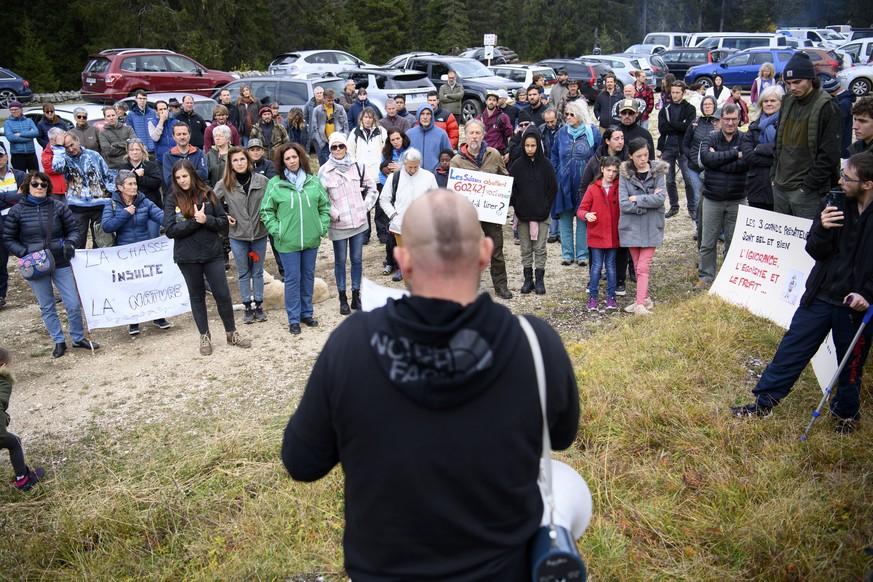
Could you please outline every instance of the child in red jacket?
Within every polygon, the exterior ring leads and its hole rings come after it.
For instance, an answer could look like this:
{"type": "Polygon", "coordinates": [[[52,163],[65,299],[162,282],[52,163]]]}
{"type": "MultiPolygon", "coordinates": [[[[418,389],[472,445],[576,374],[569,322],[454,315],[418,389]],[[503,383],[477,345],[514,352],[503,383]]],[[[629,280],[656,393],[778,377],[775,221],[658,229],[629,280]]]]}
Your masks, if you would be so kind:
{"type": "Polygon", "coordinates": [[[600,176],[587,189],[577,210],[577,218],[587,221],[587,241],[591,256],[588,309],[595,312],[598,308],[598,293],[601,271],[604,264],[606,268],[607,290],[606,309],[616,309],[616,256],[619,245],[618,225],[620,213],[618,201],[619,158],[612,156],[605,156],[601,159],[600,176]]]}

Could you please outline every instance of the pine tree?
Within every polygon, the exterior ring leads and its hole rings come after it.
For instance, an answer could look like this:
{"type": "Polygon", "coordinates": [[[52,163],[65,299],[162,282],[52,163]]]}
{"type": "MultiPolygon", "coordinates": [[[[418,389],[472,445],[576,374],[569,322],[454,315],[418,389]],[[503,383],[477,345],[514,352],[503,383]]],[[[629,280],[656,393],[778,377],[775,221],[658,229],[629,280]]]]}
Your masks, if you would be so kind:
{"type": "Polygon", "coordinates": [[[21,29],[21,38],[16,57],[16,63],[17,73],[29,81],[31,88],[34,92],[52,92],[58,90],[59,84],[53,70],[53,65],[41,40],[37,34],[34,24],[29,17],[24,17],[21,29]]]}

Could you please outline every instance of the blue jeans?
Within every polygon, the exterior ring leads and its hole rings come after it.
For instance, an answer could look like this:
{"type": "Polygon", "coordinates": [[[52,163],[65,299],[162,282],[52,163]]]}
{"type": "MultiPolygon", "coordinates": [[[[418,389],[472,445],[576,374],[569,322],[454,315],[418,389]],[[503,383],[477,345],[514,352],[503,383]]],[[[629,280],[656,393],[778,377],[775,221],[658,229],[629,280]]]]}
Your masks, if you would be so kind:
{"type": "MultiPolygon", "coordinates": [[[[835,305],[819,299],[814,299],[809,306],[800,305],[795,312],[788,330],[783,337],[771,362],[766,368],[753,391],[759,405],[771,407],[777,405],[789,392],[803,370],[817,351],[828,333],[832,331],[838,360],[842,360],[861,322],[863,314],[843,305],[835,305]]],[[[873,338],[873,326],[867,326],[853,349],[853,354],[840,374],[834,396],[830,401],[830,410],[841,419],[859,419],[860,399],[859,395],[864,364],[873,338]]]]}
{"type": "Polygon", "coordinates": [[[587,233],[587,225],[586,221],[578,219],[575,211],[569,211],[559,214],[562,257],[564,259],[577,260],[588,260],[587,233]],[[574,221],[576,225],[575,242],[574,247],[574,236],[573,229],[574,221]]]}
{"type": "Polygon", "coordinates": [[[606,268],[607,290],[607,297],[614,298],[616,293],[616,280],[617,276],[616,265],[617,248],[590,248],[591,258],[591,263],[589,289],[589,293],[591,297],[598,297],[598,290],[600,279],[601,269],[605,262],[606,268]]]}
{"type": "MultiPolygon", "coordinates": [[[[696,224],[698,221],[697,207],[702,193],[703,184],[700,173],[689,167],[687,177],[688,175],[690,185],[693,189],[693,206],[690,197],[688,200],[688,210],[694,219],[696,224]]],[[[687,185],[686,186],[686,195],[688,194],[687,185]]]]}
{"type": "Polygon", "coordinates": [[[254,301],[259,303],[263,301],[264,293],[264,265],[267,241],[267,236],[252,241],[229,239],[230,246],[234,257],[238,273],[238,282],[241,299],[243,303],[254,301]],[[249,254],[252,250],[259,256],[259,261],[249,262],[249,254]]]}
{"type": "Polygon", "coordinates": [[[661,155],[661,160],[669,165],[666,181],[667,192],[669,200],[670,209],[679,209],[678,192],[676,181],[676,165],[678,165],[685,183],[686,197],[689,208],[694,204],[695,198],[695,190],[689,172],[687,158],[676,149],[665,149],[661,155]]]}
{"type": "Polygon", "coordinates": [[[75,342],[84,340],[84,325],[81,308],[71,267],[57,268],[52,274],[37,280],[28,281],[37,299],[45,326],[54,343],[65,343],[65,337],[57,311],[52,282],[58,290],[66,311],[71,339],[75,342]]]}
{"type": "Polygon", "coordinates": [[[560,232],[560,221],[557,219],[552,219],[549,224],[549,228],[548,237],[553,237],[553,238],[558,236],[560,232]]]}
{"type": "Polygon", "coordinates": [[[334,259],[335,257],[334,272],[336,281],[337,289],[340,293],[346,291],[346,264],[347,256],[350,256],[351,266],[352,290],[359,290],[361,285],[362,273],[362,263],[363,243],[367,232],[363,232],[346,239],[333,241],[334,259]]]}
{"type": "Polygon", "coordinates": [[[321,166],[325,164],[329,156],[330,156],[329,145],[326,143],[323,147],[318,153],[318,157],[319,165],[321,166]]]}
{"type": "Polygon", "coordinates": [[[286,253],[280,253],[285,273],[285,305],[289,324],[299,323],[302,317],[312,317],[314,313],[312,300],[314,289],[315,267],[318,247],[296,252],[286,253]]]}

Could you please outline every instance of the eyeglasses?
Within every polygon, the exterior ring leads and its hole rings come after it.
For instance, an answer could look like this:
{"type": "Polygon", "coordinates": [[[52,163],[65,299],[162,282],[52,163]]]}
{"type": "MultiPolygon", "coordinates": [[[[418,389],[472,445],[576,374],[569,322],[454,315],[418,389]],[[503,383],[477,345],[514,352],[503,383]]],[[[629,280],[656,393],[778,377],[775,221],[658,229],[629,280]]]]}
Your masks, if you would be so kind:
{"type": "Polygon", "coordinates": [[[87,119],[87,115],[76,115],[75,118],[78,119],[87,119]]]}
{"type": "Polygon", "coordinates": [[[844,170],[840,170],[840,176],[843,182],[856,182],[860,183],[865,181],[864,180],[856,179],[852,179],[847,177],[844,170]]]}
{"type": "Polygon", "coordinates": [[[738,117],[722,117],[721,119],[723,123],[736,123],[740,120],[739,119],[738,117]]]}
{"type": "Polygon", "coordinates": [[[346,145],[342,144],[335,144],[331,146],[330,147],[330,151],[335,151],[342,150],[346,149],[346,145]]]}
{"type": "Polygon", "coordinates": [[[568,113],[565,113],[565,117],[575,117],[575,113],[570,112],[566,112],[568,113]]]}
{"type": "Polygon", "coordinates": [[[620,112],[621,117],[622,116],[631,116],[636,115],[637,112],[629,111],[624,111],[620,112]]]}
{"type": "Polygon", "coordinates": [[[30,185],[36,188],[47,188],[49,183],[45,182],[37,181],[32,181],[31,180],[30,185]]]}

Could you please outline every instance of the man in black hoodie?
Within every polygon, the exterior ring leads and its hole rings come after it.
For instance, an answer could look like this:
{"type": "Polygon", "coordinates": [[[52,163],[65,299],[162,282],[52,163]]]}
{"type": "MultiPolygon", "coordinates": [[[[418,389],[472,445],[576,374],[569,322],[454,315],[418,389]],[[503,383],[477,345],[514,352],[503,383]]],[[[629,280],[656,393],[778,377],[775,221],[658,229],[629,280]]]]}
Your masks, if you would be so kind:
{"type": "MultiPolygon", "coordinates": [[[[330,336],[315,365],[301,402],[285,430],[281,458],[293,479],[312,482],[328,474],[341,459],[345,478],[345,569],[355,582],[396,579],[529,581],[530,575],[528,544],[543,518],[543,503],[537,484],[543,430],[532,354],[517,318],[507,309],[478,292],[480,275],[490,262],[492,241],[481,237],[475,207],[458,195],[441,189],[418,198],[408,209],[403,220],[404,243],[394,251],[412,295],[375,310],[353,314],[330,336]]],[[[553,449],[564,449],[571,445],[578,427],[579,398],[572,366],[559,337],[544,321],[528,316],[537,334],[545,360],[547,413],[553,449]]]]}

